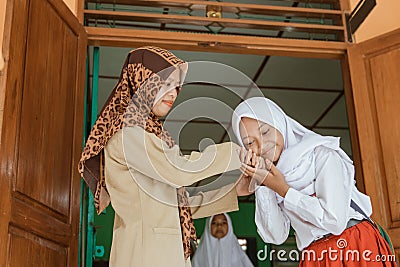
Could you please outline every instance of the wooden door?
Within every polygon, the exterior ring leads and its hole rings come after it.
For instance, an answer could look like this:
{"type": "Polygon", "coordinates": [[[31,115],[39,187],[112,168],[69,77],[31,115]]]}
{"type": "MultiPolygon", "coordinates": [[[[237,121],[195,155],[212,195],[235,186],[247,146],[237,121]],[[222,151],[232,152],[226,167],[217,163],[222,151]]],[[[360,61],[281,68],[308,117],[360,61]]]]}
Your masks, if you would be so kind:
{"type": "Polygon", "coordinates": [[[372,217],[387,229],[392,239],[399,259],[400,247],[400,29],[381,36],[352,46],[348,50],[348,56],[352,85],[352,91],[357,131],[365,191],[371,198],[373,206],[373,213],[372,217]]]}
{"type": "Polygon", "coordinates": [[[0,78],[5,86],[4,113],[1,140],[0,169],[0,266],[78,266],[79,211],[80,179],[77,169],[82,143],[83,109],[86,46],[87,40],[83,27],[62,0],[9,0],[7,4],[4,48],[3,52],[6,59],[6,66],[0,78]]]}

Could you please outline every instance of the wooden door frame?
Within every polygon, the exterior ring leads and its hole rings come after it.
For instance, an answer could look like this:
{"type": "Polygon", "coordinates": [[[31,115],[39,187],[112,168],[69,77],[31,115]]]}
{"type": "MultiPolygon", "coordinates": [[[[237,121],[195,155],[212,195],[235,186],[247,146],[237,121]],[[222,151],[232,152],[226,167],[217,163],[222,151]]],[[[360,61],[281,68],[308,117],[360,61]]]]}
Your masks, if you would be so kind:
{"type": "Polygon", "coordinates": [[[342,59],[346,53],[348,45],[346,42],[306,40],[250,36],[242,36],[207,34],[202,34],[183,32],[176,32],[112,28],[112,29],[107,28],[85,27],[88,37],[88,45],[94,46],[131,47],[136,47],[148,45],[157,45],[167,49],[174,50],[195,51],[225,53],[246,54],[252,54],[270,56],[282,56],[311,58],[342,59]]]}
{"type": "MultiPolygon", "coordinates": [[[[268,56],[283,56],[309,58],[338,59],[342,61],[342,70],[345,94],[352,145],[353,155],[357,169],[362,170],[361,166],[356,123],[352,102],[351,87],[347,58],[347,43],[339,42],[331,42],[253,37],[245,37],[184,33],[161,32],[161,35],[153,31],[113,29],[116,34],[111,36],[103,29],[87,27],[88,45],[99,46],[134,47],[152,44],[161,46],[167,49],[210,52],[244,54],[252,54],[268,56]]],[[[12,180],[14,161],[15,156],[12,152],[15,142],[14,134],[18,133],[18,122],[11,118],[16,114],[6,113],[8,109],[6,100],[4,111],[2,138],[1,146],[10,152],[1,156],[2,173],[12,180]]],[[[11,27],[11,16],[13,1],[7,3],[6,10],[6,20],[4,32],[4,50],[8,52],[11,27]]],[[[77,17],[79,22],[83,24],[83,10],[84,0],[77,0],[77,17]]],[[[8,199],[13,185],[4,182],[8,179],[0,179],[0,185],[8,191],[1,199],[8,199]]],[[[7,251],[6,244],[1,244],[1,250],[0,259],[5,258],[7,251]]],[[[12,211],[8,210],[1,216],[0,221],[9,218],[12,211]]],[[[83,103],[82,108],[74,115],[78,119],[82,119],[83,103]]],[[[2,74],[11,73],[13,68],[9,68],[7,63],[2,74]]],[[[68,12],[65,7],[60,7],[57,2],[50,0],[64,12],[68,12]]],[[[79,199],[76,199],[73,207],[79,207],[79,199]]],[[[6,235],[7,228],[0,231],[1,236],[6,235]]],[[[357,182],[363,181],[362,176],[357,176],[357,182]]],[[[81,52],[86,54],[86,47],[81,47],[81,52]]],[[[85,69],[85,64],[81,65],[81,71],[85,69]]],[[[83,85],[84,75],[79,82],[83,85]]],[[[2,201],[2,205],[11,204],[2,201]]],[[[68,21],[75,26],[76,22],[68,21]]],[[[5,93],[11,95],[10,91],[5,93]]],[[[79,126],[77,130],[82,130],[79,126]]]]}
{"type": "MultiPolygon", "coordinates": [[[[262,55],[263,56],[282,56],[308,58],[339,59],[342,63],[342,68],[345,96],[348,114],[353,155],[356,169],[359,174],[356,179],[360,190],[363,191],[364,187],[357,134],[357,128],[355,124],[354,108],[352,104],[351,83],[349,76],[348,62],[346,56],[348,43],[344,42],[332,42],[308,40],[301,40],[277,38],[220,35],[212,34],[199,34],[180,32],[154,31],[150,30],[118,29],[115,28],[111,29],[91,27],[85,27],[88,37],[88,45],[93,46],[106,46],[128,48],[150,45],[160,46],[166,49],[175,50],[207,52],[262,55]]],[[[78,5],[77,16],[80,22],[83,24],[84,16],[84,0],[77,0],[78,5]]],[[[340,5],[342,10],[348,10],[347,0],[340,0],[340,5]]],[[[343,15],[344,25],[346,23],[343,15]]]]}
{"type": "MultiPolygon", "coordinates": [[[[309,58],[334,59],[341,61],[342,74],[343,80],[343,87],[345,98],[353,158],[356,174],[356,178],[357,186],[360,191],[365,192],[364,180],[360,148],[358,137],[358,128],[356,121],[349,65],[347,55],[347,49],[351,44],[347,42],[304,40],[277,38],[271,38],[251,36],[240,36],[208,34],[201,34],[182,32],[174,32],[145,30],[123,29],[115,28],[111,29],[91,27],[85,27],[88,37],[88,46],[105,46],[126,48],[130,48],[151,45],[160,46],[166,49],[175,50],[206,52],[242,54],[249,54],[267,56],[279,56],[309,58]]],[[[345,13],[350,13],[350,4],[348,0],[338,0],[336,8],[341,10],[343,14],[343,25],[346,25],[345,13]]],[[[78,16],[80,23],[84,22],[84,0],[77,0],[78,4],[78,16]]],[[[347,36],[347,29],[345,29],[345,36],[347,36]]]]}

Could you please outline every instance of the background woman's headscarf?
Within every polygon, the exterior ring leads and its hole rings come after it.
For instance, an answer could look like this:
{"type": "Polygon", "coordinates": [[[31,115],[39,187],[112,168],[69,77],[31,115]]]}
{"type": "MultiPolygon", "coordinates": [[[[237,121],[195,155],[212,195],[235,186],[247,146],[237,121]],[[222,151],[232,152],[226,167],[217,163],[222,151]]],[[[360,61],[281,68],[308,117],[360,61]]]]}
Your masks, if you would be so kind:
{"type": "Polygon", "coordinates": [[[202,235],[199,246],[195,253],[192,263],[193,267],[252,267],[254,266],[239,244],[238,240],[233,231],[232,223],[230,218],[225,212],[224,214],[228,223],[228,233],[223,238],[219,239],[211,235],[211,223],[214,216],[207,218],[203,235],[202,235]]]}
{"type": "MultiPolygon", "coordinates": [[[[169,133],[163,128],[159,118],[152,113],[152,109],[155,103],[155,99],[164,82],[173,71],[179,69],[181,76],[180,84],[182,84],[186,70],[185,62],[166,50],[156,47],[142,47],[130,52],[127,57],[118,82],[106,103],[92,129],[85,145],[79,164],[79,171],[93,193],[95,205],[98,214],[107,207],[110,202],[110,197],[106,188],[104,176],[104,163],[103,158],[104,148],[108,141],[113,135],[124,127],[138,126],[162,139],[171,147],[175,144],[169,133]]],[[[190,238],[196,238],[195,231],[185,191],[181,189],[178,192],[179,210],[181,218],[181,227],[185,253],[185,257],[190,254],[190,238]]]]}
{"type": "MultiPolygon", "coordinates": [[[[288,185],[305,194],[310,195],[315,193],[314,183],[315,179],[315,158],[314,151],[316,147],[321,146],[327,147],[336,151],[342,159],[347,172],[354,178],[354,168],[352,161],[340,147],[340,141],[339,137],[323,136],[309,130],[296,121],[286,115],[282,109],[272,101],[263,97],[255,97],[246,100],[237,106],[233,114],[232,121],[232,127],[239,143],[243,146],[239,130],[239,125],[243,117],[252,118],[266,123],[275,128],[282,134],[284,141],[284,148],[276,166],[283,174],[288,185]]],[[[278,202],[284,200],[277,193],[278,202]]]]}

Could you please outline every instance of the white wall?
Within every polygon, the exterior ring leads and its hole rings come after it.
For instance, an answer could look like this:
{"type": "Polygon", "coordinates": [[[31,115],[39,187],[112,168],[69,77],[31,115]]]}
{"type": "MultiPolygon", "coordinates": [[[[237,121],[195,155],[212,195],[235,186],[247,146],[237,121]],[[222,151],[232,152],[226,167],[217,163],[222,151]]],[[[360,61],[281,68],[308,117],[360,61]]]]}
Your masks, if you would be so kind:
{"type": "MultiPolygon", "coordinates": [[[[356,42],[358,43],[372,38],[394,30],[400,28],[400,18],[399,14],[400,10],[400,0],[376,0],[377,4],[370,14],[356,32],[355,37],[356,42]]],[[[350,4],[352,11],[359,1],[360,0],[350,0],[350,4]]]]}
{"type": "Polygon", "coordinates": [[[6,5],[6,0],[0,0],[0,52],[1,50],[0,57],[0,73],[4,66],[4,60],[2,52],[2,48],[4,28],[5,17],[6,5]]]}
{"type": "Polygon", "coordinates": [[[76,16],[77,14],[77,0],[63,0],[70,9],[76,16]]]}

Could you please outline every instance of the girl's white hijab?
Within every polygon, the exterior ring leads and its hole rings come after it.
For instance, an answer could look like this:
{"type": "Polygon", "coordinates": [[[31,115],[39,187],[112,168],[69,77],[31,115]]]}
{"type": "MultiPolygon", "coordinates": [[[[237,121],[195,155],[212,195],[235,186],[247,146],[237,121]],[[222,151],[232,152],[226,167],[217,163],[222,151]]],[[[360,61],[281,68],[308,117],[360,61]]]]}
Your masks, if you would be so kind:
{"type": "Polygon", "coordinates": [[[204,233],[201,238],[200,244],[194,255],[192,262],[193,267],[254,267],[250,260],[240,246],[238,242],[237,238],[234,234],[230,217],[225,212],[224,214],[228,223],[228,233],[222,239],[215,238],[211,233],[211,223],[214,216],[207,218],[205,225],[204,233]]]}
{"type": "MultiPolygon", "coordinates": [[[[354,169],[352,161],[340,147],[340,137],[322,136],[314,132],[309,130],[285,114],[283,110],[276,104],[272,101],[263,97],[254,97],[246,100],[237,106],[233,114],[232,121],[232,127],[238,141],[243,146],[239,130],[239,125],[243,117],[251,118],[266,123],[275,128],[282,134],[284,141],[284,147],[276,166],[283,174],[289,186],[306,194],[311,195],[315,193],[314,185],[315,177],[315,158],[314,151],[316,147],[321,146],[327,147],[336,151],[342,159],[348,172],[354,177],[354,169]]],[[[284,200],[277,194],[278,203],[284,200]]],[[[254,192],[254,187],[249,189],[254,192]]]]}

